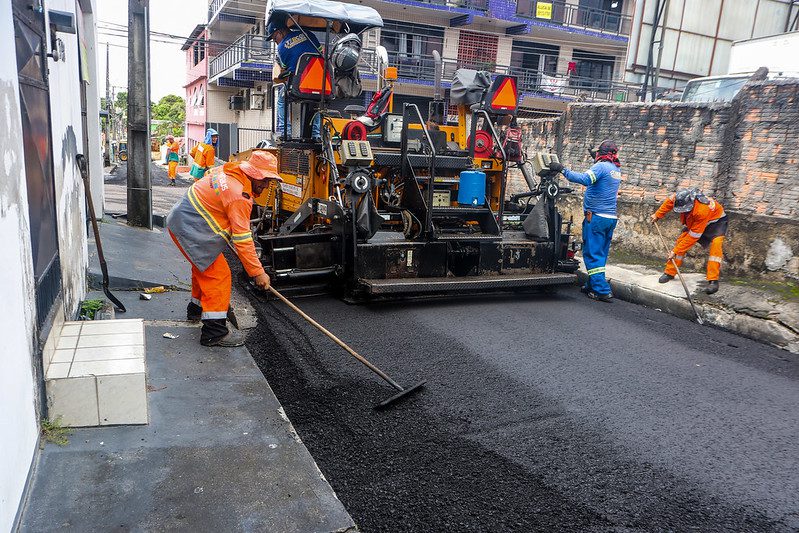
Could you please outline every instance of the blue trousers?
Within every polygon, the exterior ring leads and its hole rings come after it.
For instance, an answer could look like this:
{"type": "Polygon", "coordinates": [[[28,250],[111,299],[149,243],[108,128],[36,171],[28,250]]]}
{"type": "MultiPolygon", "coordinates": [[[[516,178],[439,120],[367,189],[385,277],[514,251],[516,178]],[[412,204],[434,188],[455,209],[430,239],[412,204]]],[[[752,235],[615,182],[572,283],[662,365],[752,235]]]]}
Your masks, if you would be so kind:
{"type": "MultiPolygon", "coordinates": [[[[287,115],[285,101],[285,86],[282,86],[278,91],[276,104],[277,112],[277,123],[274,131],[277,136],[282,136],[284,133],[284,127],[287,126],[287,137],[292,138],[292,130],[290,121],[286,124],[287,115]]],[[[320,129],[321,123],[320,116],[316,115],[312,124],[312,138],[317,140],[320,136],[320,129]]]]}
{"type": "Polygon", "coordinates": [[[613,233],[617,224],[617,220],[598,216],[594,214],[590,222],[584,219],[582,226],[583,244],[582,254],[589,278],[587,287],[600,295],[611,294],[611,289],[605,277],[606,265],[613,233]]]}

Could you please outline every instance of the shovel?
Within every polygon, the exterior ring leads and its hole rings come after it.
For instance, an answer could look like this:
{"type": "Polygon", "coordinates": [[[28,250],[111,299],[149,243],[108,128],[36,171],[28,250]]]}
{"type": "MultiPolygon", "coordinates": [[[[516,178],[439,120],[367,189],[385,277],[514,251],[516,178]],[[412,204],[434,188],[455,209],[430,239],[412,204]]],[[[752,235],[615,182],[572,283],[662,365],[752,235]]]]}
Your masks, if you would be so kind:
{"type": "Polygon", "coordinates": [[[102,289],[105,294],[114,305],[116,311],[123,313],[127,311],[122,302],[111,293],[109,289],[109,277],[107,265],[105,260],[97,221],[91,194],[91,186],[87,160],[83,154],[76,154],[76,162],[83,180],[87,206],[93,230],[98,257],[102,275],[102,289]]]}

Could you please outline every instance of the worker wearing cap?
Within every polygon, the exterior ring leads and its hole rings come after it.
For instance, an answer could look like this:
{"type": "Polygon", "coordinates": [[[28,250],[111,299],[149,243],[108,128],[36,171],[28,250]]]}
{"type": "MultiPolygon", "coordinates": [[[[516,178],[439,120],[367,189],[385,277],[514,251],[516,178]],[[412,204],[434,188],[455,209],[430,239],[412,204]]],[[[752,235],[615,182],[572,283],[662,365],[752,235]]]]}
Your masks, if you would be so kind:
{"type": "Polygon", "coordinates": [[[612,237],[618,220],[617,209],[617,201],[618,191],[622,177],[617,145],[612,140],[604,140],[596,150],[589,150],[596,163],[587,171],[582,173],[566,169],[561,163],[551,163],[548,169],[562,172],[568,181],[586,186],[584,197],[584,218],[582,226],[583,244],[582,252],[589,279],[582,290],[591,298],[610,303],[612,297],[611,288],[605,277],[606,265],[612,237]]]}
{"type": "Polygon", "coordinates": [[[706,268],[707,284],[705,291],[708,295],[718,292],[720,269],[723,258],[723,242],[728,226],[728,219],[721,204],[695,188],[681,189],[666,199],[660,207],[650,218],[653,224],[664,217],[670,210],[680,214],[680,220],[684,227],[668,257],[664,272],[659,279],[660,284],[674,279],[687,251],[697,242],[710,250],[706,268]],[[676,268],[671,260],[677,264],[676,268]]]}
{"type": "Polygon", "coordinates": [[[177,173],[177,168],[179,161],[179,153],[180,145],[175,139],[173,135],[168,135],[166,139],[167,141],[167,154],[168,176],[171,186],[175,186],[176,175],[177,173]]]}
{"type": "Polygon", "coordinates": [[[199,179],[204,176],[205,172],[215,165],[215,160],[216,148],[218,144],[219,138],[218,132],[214,128],[209,128],[206,132],[204,142],[196,144],[190,151],[190,155],[198,169],[192,168],[192,175],[195,179],[199,179]]]}
{"type": "MultiPolygon", "coordinates": [[[[276,58],[277,68],[273,70],[273,80],[276,84],[285,82],[291,74],[295,73],[297,65],[301,56],[306,53],[319,55],[321,48],[317,38],[312,33],[295,29],[291,30],[286,27],[285,23],[273,21],[267,26],[267,40],[272,39],[276,45],[276,58]]],[[[277,109],[277,118],[276,131],[278,136],[281,137],[286,133],[287,138],[291,138],[291,123],[286,124],[285,85],[279,88],[276,105],[277,109]]],[[[317,140],[320,136],[320,117],[316,115],[312,125],[312,137],[317,140]]]]}
{"type": "Polygon", "coordinates": [[[279,179],[276,156],[268,152],[256,151],[250,157],[249,161],[224,163],[221,172],[210,173],[192,185],[183,199],[173,207],[167,218],[167,227],[173,240],[191,264],[192,276],[192,297],[187,309],[187,319],[202,320],[201,345],[230,347],[243,345],[243,338],[227,329],[226,320],[230,302],[231,286],[231,271],[222,253],[230,244],[234,245],[246,272],[259,287],[266,289],[270,283],[255,250],[250,224],[253,201],[268,185],[268,179],[279,179]]]}

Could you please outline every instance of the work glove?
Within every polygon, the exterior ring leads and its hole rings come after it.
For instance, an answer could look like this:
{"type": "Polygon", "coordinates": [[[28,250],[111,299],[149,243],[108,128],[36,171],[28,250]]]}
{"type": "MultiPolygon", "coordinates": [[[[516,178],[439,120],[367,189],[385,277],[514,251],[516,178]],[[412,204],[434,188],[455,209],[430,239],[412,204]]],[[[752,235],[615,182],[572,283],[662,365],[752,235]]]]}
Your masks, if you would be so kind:
{"type": "Polygon", "coordinates": [[[548,166],[549,170],[556,172],[562,172],[564,169],[564,167],[561,163],[557,162],[550,162],[548,166]]]}

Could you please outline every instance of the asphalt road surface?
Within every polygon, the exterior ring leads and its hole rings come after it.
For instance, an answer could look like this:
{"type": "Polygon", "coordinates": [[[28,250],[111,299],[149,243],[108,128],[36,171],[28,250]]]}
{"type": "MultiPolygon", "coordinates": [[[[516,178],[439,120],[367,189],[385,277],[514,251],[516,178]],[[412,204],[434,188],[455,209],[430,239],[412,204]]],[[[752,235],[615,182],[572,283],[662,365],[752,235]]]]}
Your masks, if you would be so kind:
{"type": "Polygon", "coordinates": [[[303,309],[406,386],[426,378],[427,389],[386,412],[375,412],[371,406],[394,392],[280,303],[260,303],[260,325],[248,337],[248,346],[317,463],[363,531],[794,531],[799,529],[799,359],[792,355],[728,333],[620,301],[608,304],[589,300],[570,287],[555,295],[510,295],[443,301],[354,306],[326,297],[296,300],[303,309]]]}

